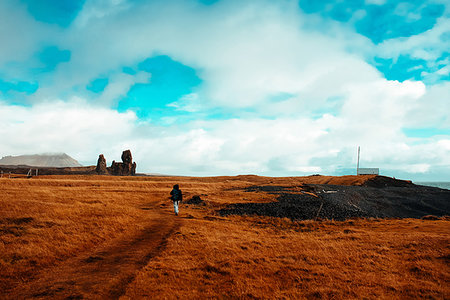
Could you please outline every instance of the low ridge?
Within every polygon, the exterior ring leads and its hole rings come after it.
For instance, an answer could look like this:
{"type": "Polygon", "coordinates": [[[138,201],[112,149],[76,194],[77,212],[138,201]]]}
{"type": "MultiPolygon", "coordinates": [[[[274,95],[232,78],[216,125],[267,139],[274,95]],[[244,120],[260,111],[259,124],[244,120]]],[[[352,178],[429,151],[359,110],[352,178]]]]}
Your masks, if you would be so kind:
{"type": "Polygon", "coordinates": [[[81,167],[82,165],[76,160],[71,157],[65,153],[57,153],[55,154],[37,154],[31,155],[9,156],[5,156],[0,159],[0,165],[16,166],[23,165],[37,167],[81,167]]]}

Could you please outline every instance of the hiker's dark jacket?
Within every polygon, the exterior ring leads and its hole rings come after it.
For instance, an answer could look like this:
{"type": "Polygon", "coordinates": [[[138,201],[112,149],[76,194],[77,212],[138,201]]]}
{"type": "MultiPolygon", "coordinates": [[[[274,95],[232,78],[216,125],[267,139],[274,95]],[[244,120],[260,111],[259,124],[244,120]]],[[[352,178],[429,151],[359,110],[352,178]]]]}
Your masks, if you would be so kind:
{"type": "Polygon", "coordinates": [[[182,191],[179,189],[173,189],[170,193],[172,201],[182,201],[182,191]]]}

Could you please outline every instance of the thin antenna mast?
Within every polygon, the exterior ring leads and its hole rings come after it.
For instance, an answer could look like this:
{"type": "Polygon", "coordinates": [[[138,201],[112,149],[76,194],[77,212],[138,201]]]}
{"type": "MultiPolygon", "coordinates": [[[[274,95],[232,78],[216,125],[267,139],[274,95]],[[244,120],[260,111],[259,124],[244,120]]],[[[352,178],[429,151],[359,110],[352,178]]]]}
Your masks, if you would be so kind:
{"type": "Polygon", "coordinates": [[[360,154],[360,146],[358,146],[358,150],[357,165],[357,175],[359,175],[359,168],[360,154]]]}

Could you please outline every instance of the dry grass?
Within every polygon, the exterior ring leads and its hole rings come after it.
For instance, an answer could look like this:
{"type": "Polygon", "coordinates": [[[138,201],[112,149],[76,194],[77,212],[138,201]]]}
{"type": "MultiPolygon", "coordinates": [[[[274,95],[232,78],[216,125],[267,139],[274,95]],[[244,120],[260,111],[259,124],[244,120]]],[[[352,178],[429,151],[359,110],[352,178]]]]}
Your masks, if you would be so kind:
{"type": "Polygon", "coordinates": [[[343,222],[313,222],[309,221],[293,222],[287,219],[279,219],[248,217],[230,217],[210,220],[190,219],[171,240],[165,252],[146,266],[129,287],[126,295],[131,299],[146,297],[165,298],[200,298],[204,297],[225,298],[287,298],[291,299],[308,298],[448,298],[450,294],[449,253],[449,221],[443,220],[433,222],[421,220],[354,220],[343,222]]]}
{"type": "Polygon", "coordinates": [[[127,285],[123,299],[155,298],[287,298],[291,299],[308,298],[450,298],[450,223],[449,219],[431,220],[373,220],[361,219],[342,222],[324,221],[317,222],[309,221],[296,222],[286,219],[255,217],[218,217],[214,210],[228,203],[273,201],[274,196],[259,192],[243,192],[242,188],[254,185],[275,185],[298,186],[304,183],[360,184],[366,180],[362,176],[332,177],[276,178],[247,176],[206,178],[172,177],[141,178],[98,176],[46,176],[30,179],[0,179],[0,299],[15,287],[33,286],[33,278],[77,256],[87,255],[103,245],[138,233],[160,213],[173,219],[167,196],[173,183],[179,183],[187,199],[197,194],[207,201],[207,206],[181,205],[180,227],[168,239],[157,255],[147,262],[145,267],[137,271],[133,280],[127,285]]]}
{"type": "Polygon", "coordinates": [[[21,281],[26,281],[33,277],[40,270],[54,265],[69,258],[92,249],[123,234],[129,235],[137,232],[144,227],[148,217],[148,212],[142,209],[150,202],[161,201],[170,185],[162,183],[156,187],[143,181],[128,181],[121,178],[76,176],[75,178],[59,176],[60,177],[42,177],[30,179],[0,179],[1,188],[0,205],[1,209],[0,222],[0,291],[13,287],[21,281]]]}

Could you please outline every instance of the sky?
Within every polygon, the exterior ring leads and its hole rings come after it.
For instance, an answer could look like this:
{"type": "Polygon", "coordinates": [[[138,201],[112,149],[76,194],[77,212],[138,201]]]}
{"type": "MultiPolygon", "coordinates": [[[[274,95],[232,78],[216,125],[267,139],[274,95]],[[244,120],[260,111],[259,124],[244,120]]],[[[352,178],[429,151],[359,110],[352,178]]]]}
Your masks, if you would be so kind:
{"type": "Polygon", "coordinates": [[[130,149],[137,164],[137,172],[200,176],[254,174],[267,176],[346,175],[356,174],[357,148],[361,147],[360,167],[379,168],[382,175],[418,181],[450,181],[450,3],[445,0],[340,0],[276,0],[1,0],[0,9],[0,156],[64,152],[86,165],[95,165],[99,154],[104,154],[108,165],[114,160],[119,161],[123,150],[130,149]]]}

